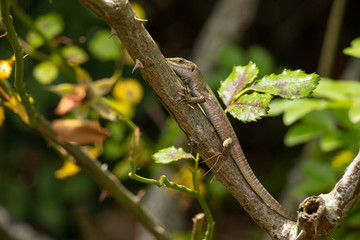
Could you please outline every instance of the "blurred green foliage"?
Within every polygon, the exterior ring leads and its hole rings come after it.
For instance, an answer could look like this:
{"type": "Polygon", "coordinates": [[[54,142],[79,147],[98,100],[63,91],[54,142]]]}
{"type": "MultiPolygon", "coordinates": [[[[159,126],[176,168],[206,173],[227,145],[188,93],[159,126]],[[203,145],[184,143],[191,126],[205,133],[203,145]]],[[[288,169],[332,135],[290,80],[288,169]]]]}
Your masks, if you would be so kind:
{"type": "MultiPolygon", "coordinates": [[[[20,7],[13,9],[16,28],[20,38],[24,39],[24,50],[30,54],[25,59],[25,80],[27,89],[34,99],[36,110],[52,119],[62,118],[53,113],[62,96],[72,92],[81,79],[98,94],[90,102],[84,101],[63,118],[99,119],[112,134],[103,146],[94,145],[90,150],[96,155],[103,154],[98,158],[110,168],[132,191],[136,192],[145,186],[128,180],[129,164],[126,156],[131,146],[132,135],[131,120],[141,127],[143,134],[136,160],[144,175],[151,175],[153,167],[147,168],[151,162],[150,156],[157,150],[172,145],[186,146],[185,137],[173,119],[169,119],[159,125],[145,110],[156,112],[156,99],[142,82],[138,72],[131,73],[133,64],[117,37],[111,37],[111,32],[104,22],[100,20],[76,1],[71,2],[71,8],[68,1],[20,1],[20,7]],[[114,92],[115,84],[103,92],[97,83],[102,78],[115,79],[123,84],[121,88],[128,91],[119,94],[114,92]],[[65,87],[56,93],[49,91],[54,86],[65,87]],[[117,122],[105,121],[104,116],[108,118],[117,117],[117,122]],[[141,95],[140,102],[133,102],[134,95],[141,95]],[[76,75],[76,69],[81,69],[81,74],[76,75]],[[118,95],[131,97],[118,99],[118,95]],[[60,85],[71,81],[72,85],[60,85]],[[130,76],[133,80],[127,81],[130,76]]],[[[0,204],[4,205],[18,221],[30,223],[33,227],[58,239],[86,239],[86,229],[81,228],[81,217],[77,210],[79,206],[84,207],[92,225],[97,225],[105,240],[104,228],[100,228],[97,219],[107,207],[114,208],[113,200],[109,199],[99,205],[98,201],[101,191],[84,171],[64,179],[57,179],[54,173],[61,168],[63,160],[35,133],[27,129],[11,111],[5,110],[6,120],[0,129],[0,204]]],[[[272,115],[283,114],[284,124],[290,127],[284,139],[286,146],[292,146],[310,142],[310,158],[299,167],[306,179],[292,191],[293,198],[301,198],[306,195],[329,191],[343,172],[345,167],[353,158],[359,145],[360,130],[359,83],[353,82],[323,79],[313,95],[316,98],[290,101],[275,101],[270,106],[272,115]]],[[[215,89],[220,83],[219,79],[225,79],[235,65],[246,65],[250,60],[258,64],[260,77],[280,69],[275,61],[274,50],[279,42],[286,42],[288,34],[272,34],[277,37],[275,47],[269,46],[267,37],[261,38],[266,42],[241,46],[233,44],[222,45],[216,59],[217,67],[208,80],[215,89]]],[[[222,210],[227,207],[231,209],[231,216],[237,216],[242,209],[231,199],[221,183],[214,182],[207,188],[207,194],[210,204],[224,222],[228,221],[222,210]]],[[[357,239],[358,233],[354,229],[359,229],[359,204],[357,204],[349,217],[344,222],[342,227],[333,234],[336,239],[357,239]]],[[[159,25],[158,34],[161,48],[164,44],[164,39],[171,42],[176,34],[163,33],[156,11],[161,12],[162,7],[155,7],[146,2],[141,2],[150,13],[150,20],[159,25]]],[[[284,59],[282,54],[281,62],[299,61],[309,63],[308,59],[302,59],[299,53],[304,52],[306,47],[297,42],[298,49],[294,48],[286,54],[290,58],[284,59]]],[[[10,46],[4,37],[0,42],[1,59],[9,59],[12,54],[10,46]]],[[[347,55],[358,56],[358,40],[354,40],[351,47],[344,51],[347,55]]],[[[204,1],[197,6],[199,11],[207,8],[209,12],[197,12],[196,16],[206,16],[210,11],[210,5],[204,1]]],[[[272,14],[259,14],[261,20],[265,22],[270,18],[276,24],[283,27],[272,14]]],[[[176,7],[177,11],[168,11],[172,18],[180,18],[185,16],[175,16],[179,11],[176,7]]],[[[314,42],[317,38],[312,38],[308,48],[319,48],[314,42]]],[[[146,18],[144,9],[140,7],[139,18],[146,18]]],[[[178,25],[179,34],[190,27],[178,25]]],[[[273,4],[271,10],[281,11],[280,6],[273,4]]],[[[259,29],[258,34],[269,34],[265,29],[259,29]]],[[[200,208],[188,208],[190,215],[200,208]]],[[[323,29],[322,21],[316,21],[323,29]]],[[[211,176],[207,176],[206,182],[210,182],[211,176]]],[[[282,185],[282,183],[273,183],[267,185],[282,185]]],[[[118,232],[130,230],[118,228],[118,232]]],[[[8,81],[13,82],[13,74],[8,81]]],[[[148,28],[156,30],[153,25],[148,28]]],[[[193,27],[194,18],[190,21],[193,27]]],[[[178,170],[180,166],[172,166],[178,170]]],[[[276,169],[284,169],[281,165],[276,169]]],[[[280,175],[275,179],[283,179],[280,175]]],[[[308,54],[312,59],[314,54],[308,54]]],[[[128,217],[121,220],[128,221],[128,217]]]]}
{"type": "MultiPolygon", "coordinates": [[[[343,173],[346,167],[354,158],[358,151],[360,143],[360,83],[357,81],[341,81],[327,78],[321,80],[317,88],[314,90],[312,99],[301,99],[288,102],[278,99],[270,104],[270,115],[275,116],[283,113],[283,120],[284,124],[290,126],[284,138],[284,142],[288,147],[300,144],[305,144],[313,147],[307,147],[306,154],[309,158],[301,163],[301,171],[305,179],[303,182],[292,191],[292,195],[296,198],[300,199],[308,195],[315,195],[328,192],[332,189],[343,173]]],[[[360,204],[357,203],[350,214],[344,221],[341,228],[333,233],[334,239],[355,239],[354,236],[358,236],[359,233],[349,234],[349,229],[358,228],[360,224],[358,220],[360,216],[359,208],[360,204]]]]}

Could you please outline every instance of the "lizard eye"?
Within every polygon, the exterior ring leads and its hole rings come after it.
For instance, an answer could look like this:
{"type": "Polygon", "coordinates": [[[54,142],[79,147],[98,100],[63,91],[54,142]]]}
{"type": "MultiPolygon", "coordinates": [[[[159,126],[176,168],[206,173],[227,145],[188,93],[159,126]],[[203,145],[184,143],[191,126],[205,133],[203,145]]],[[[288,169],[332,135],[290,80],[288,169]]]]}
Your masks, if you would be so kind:
{"type": "Polygon", "coordinates": [[[185,61],[181,59],[177,61],[180,63],[183,63],[185,61]]]}
{"type": "Polygon", "coordinates": [[[191,69],[191,71],[192,73],[195,69],[194,65],[191,69]]]}

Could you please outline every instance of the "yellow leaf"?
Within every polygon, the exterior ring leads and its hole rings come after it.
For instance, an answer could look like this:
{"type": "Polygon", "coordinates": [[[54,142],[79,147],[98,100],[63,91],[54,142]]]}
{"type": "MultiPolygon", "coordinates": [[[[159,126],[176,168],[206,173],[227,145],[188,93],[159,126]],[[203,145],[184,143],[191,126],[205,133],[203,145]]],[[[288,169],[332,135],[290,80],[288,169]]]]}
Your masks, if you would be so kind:
{"type": "Polygon", "coordinates": [[[12,65],[15,59],[14,55],[13,57],[7,60],[0,60],[0,80],[5,80],[9,78],[11,74],[12,70],[12,65]]]}
{"type": "MultiPolygon", "coordinates": [[[[191,168],[186,164],[182,166],[174,177],[172,181],[173,182],[177,184],[183,185],[189,188],[193,189],[192,174],[189,168],[191,168]]],[[[191,205],[193,198],[191,195],[187,194],[181,192],[180,195],[181,197],[179,203],[179,208],[185,211],[191,207],[191,205]]],[[[205,184],[201,181],[199,181],[199,185],[200,191],[202,195],[205,195],[206,189],[205,184]]],[[[204,175],[204,171],[200,168],[199,176],[203,176],[204,175]]],[[[174,193],[178,191],[171,189],[169,189],[169,190],[170,193],[174,193]]]]}
{"type": "Polygon", "coordinates": [[[114,97],[119,100],[126,101],[132,104],[136,104],[140,102],[143,96],[143,90],[142,86],[136,79],[128,78],[117,82],[112,92],[114,97]]]}
{"type": "Polygon", "coordinates": [[[3,104],[10,109],[21,118],[23,122],[28,123],[28,116],[26,112],[25,107],[21,104],[17,98],[17,96],[12,96],[7,100],[9,101],[4,101],[3,104]]]}
{"type": "Polygon", "coordinates": [[[0,125],[1,127],[5,119],[4,108],[0,107],[0,125]]]}
{"type": "Polygon", "coordinates": [[[55,171],[55,174],[56,178],[61,179],[63,179],[72,176],[81,170],[80,169],[80,168],[71,161],[67,160],[65,160],[62,167],[59,170],[55,171]]]}
{"type": "Polygon", "coordinates": [[[109,104],[110,107],[116,111],[120,112],[120,113],[129,118],[132,118],[134,114],[134,109],[132,105],[128,102],[127,101],[115,100],[106,98],[105,100],[107,104],[109,104]]]}
{"type": "Polygon", "coordinates": [[[352,151],[346,150],[339,152],[333,159],[331,164],[333,168],[333,169],[337,170],[341,170],[345,165],[349,163],[354,159],[355,155],[352,151]]]}

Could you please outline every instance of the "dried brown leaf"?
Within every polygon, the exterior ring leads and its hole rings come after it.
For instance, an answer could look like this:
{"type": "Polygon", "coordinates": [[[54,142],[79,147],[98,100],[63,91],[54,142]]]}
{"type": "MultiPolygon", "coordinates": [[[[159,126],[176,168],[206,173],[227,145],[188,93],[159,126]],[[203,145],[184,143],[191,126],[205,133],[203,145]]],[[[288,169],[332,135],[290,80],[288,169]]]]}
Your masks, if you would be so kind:
{"type": "Polygon", "coordinates": [[[109,136],[110,132],[106,129],[101,127],[97,121],[84,121],[78,120],[69,119],[65,120],[57,120],[53,121],[52,126],[53,130],[57,133],[58,140],[62,142],[73,142],[79,144],[91,144],[99,142],[103,142],[109,136]]]}

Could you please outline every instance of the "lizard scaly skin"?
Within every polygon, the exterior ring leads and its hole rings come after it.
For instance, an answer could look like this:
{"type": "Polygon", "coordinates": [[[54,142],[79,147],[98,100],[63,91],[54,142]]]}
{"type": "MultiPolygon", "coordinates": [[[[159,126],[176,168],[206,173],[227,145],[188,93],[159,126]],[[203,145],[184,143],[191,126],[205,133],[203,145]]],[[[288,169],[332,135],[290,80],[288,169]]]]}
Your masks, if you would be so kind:
{"type": "Polygon", "coordinates": [[[230,138],[232,140],[231,155],[248,184],[265,203],[268,206],[283,216],[290,219],[294,219],[294,217],[275,200],[272,196],[262,185],[256,177],[246,159],[236,135],[236,134],[216,97],[203,78],[201,73],[197,66],[192,62],[182,58],[167,58],[167,61],[176,74],[181,77],[185,84],[188,84],[192,95],[197,98],[197,101],[201,106],[210,121],[214,127],[221,140],[224,141],[230,138]]]}

